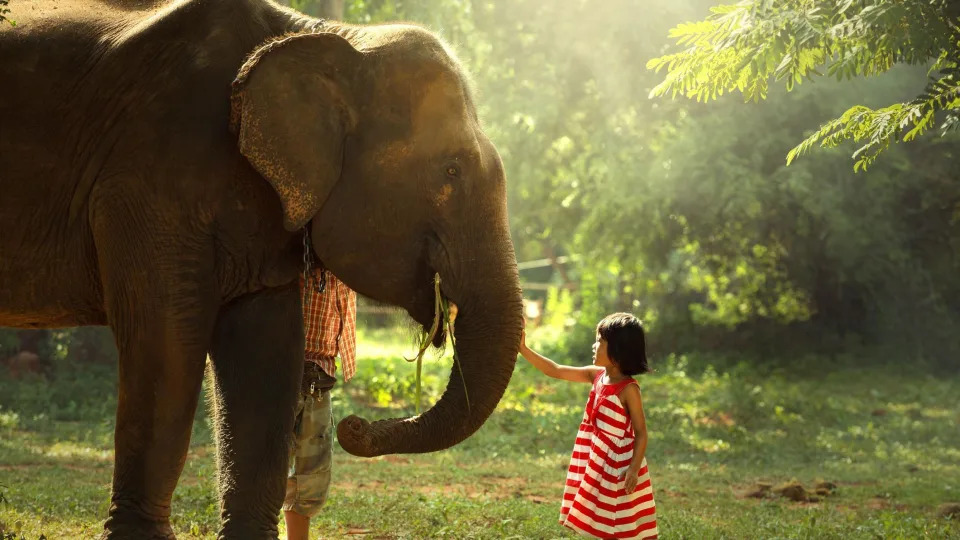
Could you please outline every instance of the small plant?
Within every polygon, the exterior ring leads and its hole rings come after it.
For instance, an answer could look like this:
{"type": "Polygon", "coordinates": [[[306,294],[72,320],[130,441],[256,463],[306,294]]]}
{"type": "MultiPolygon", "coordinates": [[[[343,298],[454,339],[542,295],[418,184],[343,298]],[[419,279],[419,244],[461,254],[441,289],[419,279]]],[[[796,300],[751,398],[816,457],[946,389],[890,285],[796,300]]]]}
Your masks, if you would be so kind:
{"type": "MultiPolygon", "coordinates": [[[[4,523],[0,521],[0,540],[27,540],[25,536],[20,531],[22,528],[22,522],[18,521],[14,523],[14,531],[7,531],[4,523]]],[[[0,504],[11,504],[5,493],[7,486],[0,484],[0,504]]],[[[38,540],[46,540],[45,535],[41,534],[38,540]]]]}
{"type": "MultiPolygon", "coordinates": [[[[0,534],[2,534],[2,537],[0,537],[0,540],[27,540],[25,536],[21,533],[11,532],[5,532],[0,529],[0,534]]],[[[41,534],[37,540],[46,540],[46,535],[41,534]]]]}

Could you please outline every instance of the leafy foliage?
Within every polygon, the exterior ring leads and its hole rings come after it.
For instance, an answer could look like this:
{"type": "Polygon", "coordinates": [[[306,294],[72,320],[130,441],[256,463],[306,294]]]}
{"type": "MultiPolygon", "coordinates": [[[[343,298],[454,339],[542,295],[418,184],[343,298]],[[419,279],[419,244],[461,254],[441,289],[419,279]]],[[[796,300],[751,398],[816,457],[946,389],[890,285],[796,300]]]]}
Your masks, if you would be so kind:
{"type": "Polygon", "coordinates": [[[7,6],[9,5],[9,0],[0,0],[0,26],[4,23],[8,23],[12,26],[16,26],[16,22],[8,17],[11,11],[7,6]]]}
{"type": "Polygon", "coordinates": [[[888,72],[896,63],[930,66],[931,78],[924,91],[914,99],[875,109],[858,104],[824,125],[787,154],[788,164],[818,143],[823,147],[834,147],[849,139],[861,145],[854,155],[856,170],[867,168],[893,141],[911,141],[934,125],[937,113],[944,113],[940,126],[942,133],[956,126],[960,113],[960,7],[946,0],[845,0],[840,2],[823,0],[747,0],[712,8],[712,15],[703,21],[678,25],[669,33],[684,50],[649,60],[648,68],[666,70],[666,78],[650,91],[651,96],[682,95],[706,102],[730,91],[740,91],[746,100],[766,99],[770,77],[783,82],[789,91],[802,81],[824,73],[842,80],[888,72]]]}
{"type": "MultiPolygon", "coordinates": [[[[760,48],[767,36],[759,29],[776,27],[785,55],[799,49],[803,61],[782,67],[782,78],[789,86],[823,71],[838,76],[788,90],[768,84],[784,55],[728,74],[749,73],[772,99],[746,104],[727,95],[706,107],[693,100],[651,100],[645,96],[663,82],[661,74],[643,68],[647,59],[663,55],[668,29],[706,10],[716,0],[575,2],[443,0],[352,0],[345,3],[345,19],[358,23],[404,20],[425,24],[450,42],[473,77],[484,129],[499,149],[506,169],[512,234],[519,260],[570,258],[568,263],[520,271],[523,281],[554,284],[553,290],[527,289],[526,297],[544,301],[552,351],[579,363],[578,345],[592,342],[596,320],[613,310],[635,311],[647,324],[652,352],[705,349],[755,356],[760,363],[813,350],[836,355],[863,346],[883,349],[885,354],[955,366],[960,328],[960,228],[960,185],[955,168],[960,134],[948,129],[941,138],[919,137],[920,131],[951,125],[951,84],[958,78],[943,38],[936,19],[954,8],[935,2],[852,2],[830,3],[798,0],[730,5],[707,21],[683,29],[689,54],[712,54],[695,40],[714,40],[727,55],[738,54],[737,42],[760,48]],[[902,123],[901,114],[913,118],[899,132],[914,143],[890,146],[864,176],[854,175],[841,148],[827,148],[786,168],[783,158],[795,146],[797,133],[814,133],[806,149],[821,140],[843,142],[837,131],[863,125],[861,145],[880,140],[857,157],[876,154],[902,123]],[[815,62],[820,45],[845,54],[815,62]],[[848,119],[820,133],[822,118],[848,119]],[[936,80],[954,77],[942,85],[923,88],[931,72],[936,80]],[[738,28],[735,39],[713,38],[738,28]],[[903,105],[894,113],[883,112],[890,103],[903,105]],[[845,116],[848,103],[864,104],[845,116]],[[749,15],[750,26],[735,26],[749,15]],[[883,50],[886,60],[873,60],[883,50]]],[[[55,362],[91,359],[112,362],[115,354],[107,329],[71,329],[51,332],[45,346],[55,362]]],[[[712,85],[710,72],[678,54],[678,63],[694,74],[691,84],[712,85]]],[[[17,334],[0,329],[0,362],[18,348],[17,334]]],[[[383,373],[378,396],[407,379],[383,373]]]]}

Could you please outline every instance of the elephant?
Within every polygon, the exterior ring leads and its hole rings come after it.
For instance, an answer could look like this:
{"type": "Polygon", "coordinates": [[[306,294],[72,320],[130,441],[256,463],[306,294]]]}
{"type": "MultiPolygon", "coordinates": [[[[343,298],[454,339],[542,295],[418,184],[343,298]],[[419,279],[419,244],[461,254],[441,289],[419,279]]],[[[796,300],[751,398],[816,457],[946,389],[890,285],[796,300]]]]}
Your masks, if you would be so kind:
{"type": "Polygon", "coordinates": [[[499,154],[481,127],[471,81],[451,49],[432,32],[412,24],[358,25],[315,19],[267,0],[184,0],[167,5],[109,0],[33,0],[12,5],[17,24],[0,32],[0,325],[22,328],[106,325],[113,331],[119,356],[113,483],[103,538],[174,538],[169,518],[171,497],[182,470],[205,369],[212,374],[221,515],[219,538],[275,538],[284,491],[288,449],[304,358],[300,279],[313,259],[363,296],[404,309],[417,324],[429,329],[434,317],[436,273],[440,276],[439,296],[457,305],[456,340],[459,359],[438,402],[418,416],[370,422],[351,414],[336,426],[340,446],[358,456],[438,451],[453,446],[473,434],[495,409],[507,386],[515,364],[522,322],[520,285],[507,216],[505,171],[499,154]]]}

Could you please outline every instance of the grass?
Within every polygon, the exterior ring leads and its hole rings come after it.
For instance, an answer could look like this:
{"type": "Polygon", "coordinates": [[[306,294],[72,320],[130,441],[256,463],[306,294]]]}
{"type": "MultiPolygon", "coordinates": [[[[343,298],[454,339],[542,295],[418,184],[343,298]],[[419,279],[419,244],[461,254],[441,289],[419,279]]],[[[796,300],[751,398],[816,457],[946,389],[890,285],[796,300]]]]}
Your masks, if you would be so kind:
{"type": "MultiPolygon", "coordinates": [[[[866,370],[816,369],[763,370],[734,365],[720,374],[702,359],[675,357],[658,364],[658,373],[641,378],[651,437],[648,453],[663,538],[960,538],[960,523],[935,516],[938,504],[960,500],[960,381],[889,367],[866,370]],[[825,479],[838,484],[836,493],[815,504],[742,497],[742,493],[759,481],[778,483],[794,479],[808,486],[825,479]]],[[[574,538],[555,523],[570,447],[589,387],[548,380],[520,360],[501,406],[477,434],[452,450],[430,454],[357,459],[335,447],[331,500],[312,524],[316,538],[574,538]]],[[[7,532],[18,529],[24,538],[88,538],[99,533],[106,514],[111,476],[115,375],[112,369],[93,367],[81,372],[62,371],[56,381],[0,379],[0,501],[0,521],[7,532]]],[[[357,378],[335,390],[334,409],[339,418],[354,412],[371,419],[413,413],[414,365],[400,359],[414,348],[397,345],[392,333],[361,334],[357,378]]],[[[173,521],[180,538],[214,538],[217,522],[212,437],[205,411],[196,420],[190,455],[175,495],[173,521]]],[[[424,362],[424,402],[431,403],[441,392],[452,364],[449,356],[424,362]]]]}

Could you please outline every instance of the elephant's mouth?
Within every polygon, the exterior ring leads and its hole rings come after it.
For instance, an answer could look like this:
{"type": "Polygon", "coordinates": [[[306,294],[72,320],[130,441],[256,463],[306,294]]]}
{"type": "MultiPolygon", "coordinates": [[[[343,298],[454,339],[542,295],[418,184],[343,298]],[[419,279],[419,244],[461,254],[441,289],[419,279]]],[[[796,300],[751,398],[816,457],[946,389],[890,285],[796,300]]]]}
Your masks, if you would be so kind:
{"type": "MultiPolygon", "coordinates": [[[[447,339],[448,328],[446,322],[448,321],[438,320],[443,317],[437,311],[436,288],[432,288],[419,296],[415,310],[408,310],[409,315],[422,327],[424,333],[430,333],[436,323],[436,329],[433,333],[431,340],[431,344],[435,347],[439,348],[443,346],[447,339]]],[[[441,300],[448,302],[451,307],[451,318],[455,318],[457,308],[455,303],[441,288],[440,292],[441,300]]]]}
{"type": "MultiPolygon", "coordinates": [[[[445,321],[439,320],[436,323],[437,326],[432,336],[431,343],[434,347],[439,348],[443,346],[447,338],[447,327],[445,321]]],[[[435,321],[437,315],[435,310],[431,310],[428,315],[414,317],[415,321],[422,327],[424,333],[430,333],[434,327],[435,321]]]]}
{"type": "Polygon", "coordinates": [[[444,325],[437,330],[432,341],[432,345],[437,348],[442,347],[446,340],[446,326],[444,325]]]}

